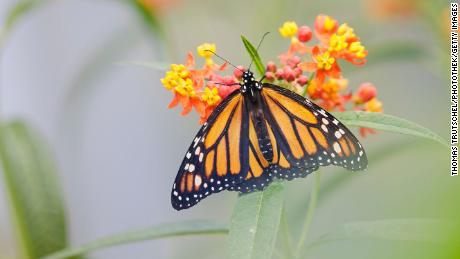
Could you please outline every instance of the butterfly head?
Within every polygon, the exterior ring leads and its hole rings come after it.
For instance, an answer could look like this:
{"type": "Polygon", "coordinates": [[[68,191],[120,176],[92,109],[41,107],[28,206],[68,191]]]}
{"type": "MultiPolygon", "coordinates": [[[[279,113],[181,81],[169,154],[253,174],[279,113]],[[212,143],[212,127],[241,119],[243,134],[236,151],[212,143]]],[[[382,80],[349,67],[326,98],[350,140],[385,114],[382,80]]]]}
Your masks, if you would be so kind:
{"type": "Polygon", "coordinates": [[[258,89],[258,90],[262,89],[262,84],[256,80],[255,81],[254,74],[250,71],[248,70],[244,72],[242,76],[242,82],[240,83],[241,87],[241,91],[244,93],[252,89],[258,89]]]}

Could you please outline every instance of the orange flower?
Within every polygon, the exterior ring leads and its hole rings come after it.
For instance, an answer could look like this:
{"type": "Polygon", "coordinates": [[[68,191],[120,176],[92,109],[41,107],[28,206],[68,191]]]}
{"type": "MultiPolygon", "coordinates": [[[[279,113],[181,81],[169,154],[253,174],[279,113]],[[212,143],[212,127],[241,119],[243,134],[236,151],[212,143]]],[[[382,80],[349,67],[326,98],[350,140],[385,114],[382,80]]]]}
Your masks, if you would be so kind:
{"type": "Polygon", "coordinates": [[[321,40],[330,36],[337,31],[338,27],[338,23],[336,20],[329,16],[321,14],[316,17],[314,26],[317,37],[321,40]]]}
{"type": "Polygon", "coordinates": [[[313,55],[313,61],[305,62],[298,65],[303,70],[310,72],[316,72],[316,78],[319,83],[323,83],[327,75],[328,76],[334,78],[340,78],[341,74],[341,71],[336,59],[329,51],[321,52],[319,47],[315,46],[312,53],[313,55]]]}
{"type": "Polygon", "coordinates": [[[193,58],[189,54],[188,66],[175,64],[170,65],[171,70],[166,72],[165,78],[160,79],[166,89],[173,91],[174,97],[172,101],[168,107],[172,108],[176,106],[180,103],[183,108],[182,115],[187,115],[192,109],[194,106],[198,111],[202,111],[203,109],[196,91],[197,90],[197,86],[196,82],[198,81],[194,76],[195,73],[190,70],[189,66],[194,63],[192,62],[193,58]]]}

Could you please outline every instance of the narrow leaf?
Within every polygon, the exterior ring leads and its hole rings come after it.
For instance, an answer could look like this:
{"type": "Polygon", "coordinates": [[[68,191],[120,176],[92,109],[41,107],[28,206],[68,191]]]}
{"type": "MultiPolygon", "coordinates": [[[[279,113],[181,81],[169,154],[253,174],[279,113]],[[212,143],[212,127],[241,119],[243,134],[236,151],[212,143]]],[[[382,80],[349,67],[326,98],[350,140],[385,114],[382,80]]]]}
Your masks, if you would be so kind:
{"type": "Polygon", "coordinates": [[[237,201],[233,211],[230,230],[228,254],[230,259],[262,259],[271,258],[274,248],[280,222],[283,203],[283,187],[281,183],[274,183],[261,192],[256,192],[240,196],[237,201]]]}
{"type": "Polygon", "coordinates": [[[243,36],[241,36],[241,38],[246,49],[250,56],[252,61],[256,67],[257,71],[260,76],[264,76],[265,74],[265,69],[260,57],[258,53],[256,48],[243,36]]]}
{"type": "Polygon", "coordinates": [[[409,135],[420,137],[433,140],[447,146],[447,142],[441,137],[428,129],[408,120],[385,114],[381,113],[368,112],[356,111],[351,112],[338,112],[334,114],[340,121],[349,126],[353,126],[369,128],[385,131],[409,135]]]}
{"type": "Polygon", "coordinates": [[[15,222],[17,238],[24,258],[37,258],[67,247],[66,224],[62,200],[55,169],[46,149],[33,130],[22,122],[13,122],[6,124],[0,125],[0,162],[2,166],[5,186],[10,202],[12,218],[15,222]]]}
{"type": "Polygon", "coordinates": [[[206,221],[203,220],[199,221],[191,221],[176,223],[165,224],[141,230],[128,232],[120,234],[94,241],[76,248],[65,249],[42,258],[43,259],[62,259],[74,256],[86,254],[92,251],[107,247],[131,243],[141,241],[178,236],[199,235],[224,234],[228,234],[228,228],[226,224],[219,223],[212,221],[206,221]]]}

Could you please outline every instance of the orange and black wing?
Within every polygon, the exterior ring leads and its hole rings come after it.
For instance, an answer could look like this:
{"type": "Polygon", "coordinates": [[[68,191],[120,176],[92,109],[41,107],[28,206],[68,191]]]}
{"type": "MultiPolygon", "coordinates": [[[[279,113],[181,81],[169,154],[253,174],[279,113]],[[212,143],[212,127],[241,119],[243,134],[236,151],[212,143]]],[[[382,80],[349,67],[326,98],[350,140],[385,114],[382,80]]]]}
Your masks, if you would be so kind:
{"type": "Polygon", "coordinates": [[[310,101],[286,89],[266,83],[261,91],[261,99],[264,112],[264,120],[267,130],[266,138],[270,140],[269,148],[273,154],[270,162],[261,155],[267,152],[263,144],[260,149],[257,145],[257,140],[265,136],[254,136],[251,123],[249,130],[249,142],[254,153],[253,158],[249,160],[250,170],[245,181],[239,185],[241,192],[249,192],[265,188],[275,178],[291,180],[295,178],[303,177],[316,170],[321,166],[326,166],[332,164],[340,166],[353,171],[362,170],[367,167],[367,159],[364,149],[351,131],[330,114],[310,101]],[[256,168],[256,175],[253,171],[252,167],[256,168]]]}
{"type": "Polygon", "coordinates": [[[177,210],[189,208],[211,194],[225,190],[233,190],[237,189],[238,184],[244,180],[248,172],[248,113],[244,98],[239,91],[235,91],[222,102],[213,112],[206,123],[202,126],[188,150],[177,175],[172,189],[171,198],[172,206],[177,210]]]}
{"type": "Polygon", "coordinates": [[[325,166],[331,164],[338,165],[353,171],[362,170],[367,167],[367,158],[364,149],[353,133],[333,116],[312,102],[290,91],[271,84],[264,84],[262,94],[268,119],[277,135],[281,154],[286,160],[290,167],[296,167],[309,168],[317,166],[325,166]]]}

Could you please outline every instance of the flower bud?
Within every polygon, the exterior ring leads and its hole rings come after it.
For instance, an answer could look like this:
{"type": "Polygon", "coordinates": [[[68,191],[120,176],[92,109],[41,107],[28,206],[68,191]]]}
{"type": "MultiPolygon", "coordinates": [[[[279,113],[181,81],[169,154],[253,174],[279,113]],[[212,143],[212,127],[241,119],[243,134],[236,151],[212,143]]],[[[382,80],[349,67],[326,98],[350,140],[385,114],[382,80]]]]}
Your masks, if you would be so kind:
{"type": "Polygon", "coordinates": [[[267,64],[267,68],[266,66],[267,71],[272,72],[274,73],[274,71],[275,73],[277,68],[276,65],[273,61],[269,61],[267,64]]]}
{"type": "Polygon", "coordinates": [[[308,78],[308,77],[304,75],[300,75],[297,80],[297,83],[302,86],[306,85],[307,84],[309,79],[308,78]]]}
{"type": "Polygon", "coordinates": [[[357,92],[357,94],[355,102],[360,103],[365,103],[376,97],[377,93],[377,91],[374,85],[370,83],[365,83],[361,84],[357,92]]]}
{"type": "Polygon", "coordinates": [[[284,71],[283,76],[283,77],[287,82],[291,82],[294,81],[296,77],[294,71],[289,67],[285,67],[283,73],[284,71]]]}
{"type": "Polygon", "coordinates": [[[268,81],[273,82],[275,78],[275,76],[273,72],[267,71],[265,74],[265,79],[268,81]]]}
{"type": "Polygon", "coordinates": [[[287,64],[292,68],[294,68],[301,62],[301,58],[298,56],[293,56],[293,57],[287,60],[287,64]]]}
{"type": "Polygon", "coordinates": [[[312,33],[311,29],[307,26],[301,26],[298,30],[297,34],[299,41],[303,42],[307,42],[311,40],[312,38],[312,33]]]}
{"type": "Polygon", "coordinates": [[[278,68],[275,74],[275,77],[278,79],[282,79],[284,75],[283,69],[280,68],[279,70],[278,68]]]}
{"type": "Polygon", "coordinates": [[[295,69],[294,67],[294,72],[296,77],[299,77],[302,73],[303,72],[301,68],[297,67],[295,69]]]}

